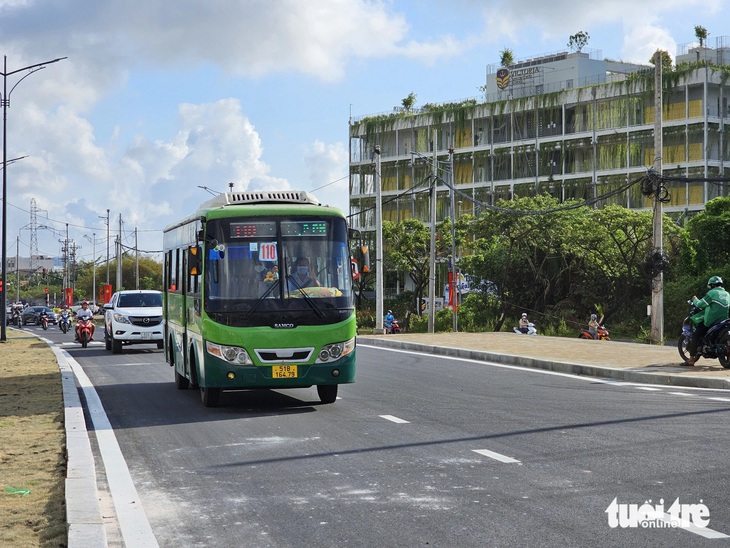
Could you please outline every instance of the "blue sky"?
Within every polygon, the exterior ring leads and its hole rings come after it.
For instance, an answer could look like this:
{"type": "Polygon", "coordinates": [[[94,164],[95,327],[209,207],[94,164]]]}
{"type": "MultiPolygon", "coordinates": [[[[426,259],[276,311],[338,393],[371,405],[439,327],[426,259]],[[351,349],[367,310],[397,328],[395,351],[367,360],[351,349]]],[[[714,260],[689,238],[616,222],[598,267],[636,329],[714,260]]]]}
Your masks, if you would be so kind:
{"type": "MultiPolygon", "coordinates": [[[[7,56],[7,71],[60,57],[69,57],[25,78],[11,94],[7,122],[7,158],[27,157],[8,166],[7,254],[14,257],[19,235],[21,257],[29,254],[31,198],[39,209],[39,252],[57,256],[68,225],[69,238],[77,242],[79,259],[92,260],[94,245],[88,240],[96,234],[96,259],[106,255],[106,209],[110,209],[113,236],[122,216],[124,245],[133,245],[132,231],[137,228],[141,250],[161,250],[163,228],[211,196],[200,185],[221,192],[233,181],[237,190],[296,188],[311,191],[326,203],[347,210],[348,118],[389,112],[413,91],[417,105],[479,98],[487,65],[497,63],[501,49],[510,48],[517,60],[565,50],[569,36],[583,30],[591,36],[586,49],[599,50],[604,58],[645,63],[658,47],[676,56],[678,45],[694,43],[694,25],[707,27],[711,47],[717,37],[730,36],[730,0],[620,0],[577,3],[572,0],[419,0],[370,1],[366,0],[148,0],[132,3],[127,0],[0,0],[0,53],[7,56]]],[[[9,91],[24,73],[7,78],[9,91]]]]}

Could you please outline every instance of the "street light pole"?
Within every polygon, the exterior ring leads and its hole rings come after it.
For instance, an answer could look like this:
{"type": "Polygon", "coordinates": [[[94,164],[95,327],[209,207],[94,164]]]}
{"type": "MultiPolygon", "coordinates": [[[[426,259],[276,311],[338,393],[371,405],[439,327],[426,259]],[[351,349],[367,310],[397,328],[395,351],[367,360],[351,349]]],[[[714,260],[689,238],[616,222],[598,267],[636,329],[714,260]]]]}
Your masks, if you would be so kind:
{"type": "MultiPolygon", "coordinates": [[[[3,150],[2,203],[2,233],[0,246],[2,246],[2,264],[1,271],[2,291],[0,291],[0,308],[5,315],[6,307],[6,280],[7,258],[6,248],[7,242],[7,137],[7,109],[9,106],[9,96],[18,84],[25,78],[37,71],[43,69],[46,65],[54,63],[67,58],[64,57],[24,67],[8,72],[7,67],[7,56],[4,56],[3,72],[0,74],[3,78],[3,93],[1,99],[3,110],[3,150]],[[7,77],[26,70],[30,71],[25,75],[19,79],[9,92],[7,90],[7,77]]],[[[7,341],[6,322],[2,321],[0,325],[0,342],[7,341]]]]}

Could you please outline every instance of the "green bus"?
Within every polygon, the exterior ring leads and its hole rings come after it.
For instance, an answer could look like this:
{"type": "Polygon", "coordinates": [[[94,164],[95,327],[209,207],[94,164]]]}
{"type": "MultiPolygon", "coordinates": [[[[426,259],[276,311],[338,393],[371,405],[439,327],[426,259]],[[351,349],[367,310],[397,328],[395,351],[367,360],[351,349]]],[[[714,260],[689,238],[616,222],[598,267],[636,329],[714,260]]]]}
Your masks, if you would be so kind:
{"type": "Polygon", "coordinates": [[[178,389],[199,388],[204,407],[219,405],[222,390],[301,388],[315,386],[323,404],[336,401],[339,384],[354,382],[356,367],[356,322],[353,288],[353,273],[346,220],[341,210],[322,205],[313,195],[300,191],[225,192],[200,205],[195,213],[164,228],[163,304],[165,353],[167,363],[174,368],[175,383],[178,389]]]}

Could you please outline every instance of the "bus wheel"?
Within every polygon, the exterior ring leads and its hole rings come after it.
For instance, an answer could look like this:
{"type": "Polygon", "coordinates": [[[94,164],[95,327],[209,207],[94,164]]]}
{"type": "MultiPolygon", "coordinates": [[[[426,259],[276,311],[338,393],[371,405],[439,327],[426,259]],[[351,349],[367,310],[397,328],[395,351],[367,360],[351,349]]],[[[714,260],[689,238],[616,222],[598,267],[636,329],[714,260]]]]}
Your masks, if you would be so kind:
{"type": "Polygon", "coordinates": [[[175,377],[175,382],[176,388],[180,390],[184,390],[188,388],[190,383],[188,379],[182,375],[176,370],[174,375],[175,377]]]}
{"type": "Polygon", "coordinates": [[[221,390],[217,388],[200,388],[202,404],[206,407],[214,407],[218,406],[220,399],[221,390]]]}
{"type": "Polygon", "coordinates": [[[334,403],[336,399],[338,391],[338,385],[317,385],[317,391],[319,396],[322,403],[327,404],[334,403]]]}

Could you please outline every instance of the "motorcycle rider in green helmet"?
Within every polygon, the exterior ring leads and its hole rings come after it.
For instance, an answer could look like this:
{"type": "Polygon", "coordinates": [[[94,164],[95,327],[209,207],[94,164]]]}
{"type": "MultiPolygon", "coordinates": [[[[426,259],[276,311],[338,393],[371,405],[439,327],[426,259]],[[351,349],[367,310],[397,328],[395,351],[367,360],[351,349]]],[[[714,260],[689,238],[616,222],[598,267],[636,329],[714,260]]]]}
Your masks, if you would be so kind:
{"type": "Polygon", "coordinates": [[[717,276],[712,276],[708,281],[707,286],[709,290],[701,300],[695,295],[692,300],[693,305],[703,311],[704,316],[701,323],[697,323],[692,338],[688,347],[689,352],[692,357],[686,365],[694,365],[699,357],[697,354],[698,346],[711,326],[728,318],[728,314],[730,307],[730,294],[724,289],[722,277],[717,276]]]}

